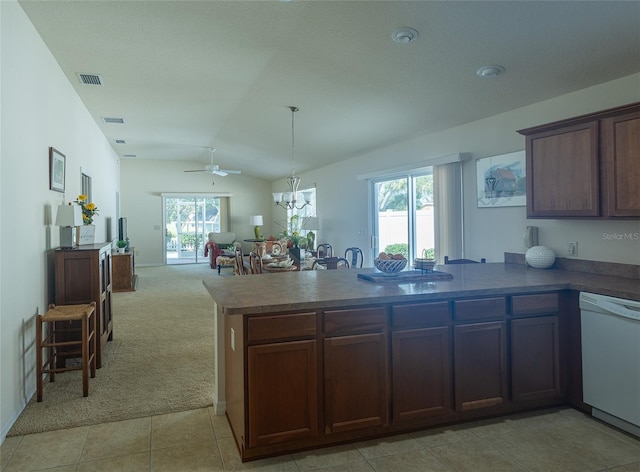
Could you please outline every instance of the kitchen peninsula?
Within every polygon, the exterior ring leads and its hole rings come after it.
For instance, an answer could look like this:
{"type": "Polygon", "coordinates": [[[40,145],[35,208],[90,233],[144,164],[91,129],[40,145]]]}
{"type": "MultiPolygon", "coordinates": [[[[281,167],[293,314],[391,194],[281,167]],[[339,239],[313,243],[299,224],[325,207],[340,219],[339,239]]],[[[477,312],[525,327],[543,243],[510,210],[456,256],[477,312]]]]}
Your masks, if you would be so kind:
{"type": "Polygon", "coordinates": [[[625,277],[563,270],[538,270],[519,264],[489,263],[436,267],[453,275],[451,280],[374,283],[357,278],[357,273],[371,269],[296,272],[243,277],[212,277],[203,282],[214,301],[216,360],[214,406],[218,414],[226,412],[243,461],[299,450],[552,405],[569,404],[585,409],[581,394],[579,290],[624,298],[640,300],[638,267],[619,264],[625,277]]]}

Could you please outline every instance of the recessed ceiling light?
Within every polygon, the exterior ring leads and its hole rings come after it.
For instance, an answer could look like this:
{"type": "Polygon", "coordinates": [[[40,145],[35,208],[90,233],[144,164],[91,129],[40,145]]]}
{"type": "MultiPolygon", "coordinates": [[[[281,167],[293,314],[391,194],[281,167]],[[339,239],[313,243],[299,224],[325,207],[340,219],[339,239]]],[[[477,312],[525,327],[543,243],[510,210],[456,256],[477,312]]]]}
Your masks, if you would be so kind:
{"type": "Polygon", "coordinates": [[[396,42],[400,44],[406,44],[418,38],[420,34],[415,29],[406,27],[395,30],[392,34],[392,39],[396,42]]]}
{"type": "Polygon", "coordinates": [[[489,78],[494,77],[499,75],[505,71],[504,67],[500,65],[492,65],[488,66],[484,66],[479,68],[476,72],[477,75],[482,77],[489,78]]]}

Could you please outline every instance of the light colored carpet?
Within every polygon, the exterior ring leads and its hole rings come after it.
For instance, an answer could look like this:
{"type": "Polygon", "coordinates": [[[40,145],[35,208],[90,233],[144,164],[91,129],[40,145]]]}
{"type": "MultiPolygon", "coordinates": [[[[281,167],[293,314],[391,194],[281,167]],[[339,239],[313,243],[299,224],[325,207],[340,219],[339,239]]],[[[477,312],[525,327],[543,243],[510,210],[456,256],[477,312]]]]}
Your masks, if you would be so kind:
{"type": "Polygon", "coordinates": [[[43,402],[37,403],[34,396],[7,435],[12,436],[147,416],[210,406],[212,402],[214,375],[213,324],[213,302],[202,283],[203,279],[218,275],[205,264],[136,268],[138,279],[137,291],[111,294],[114,323],[113,341],[109,342],[103,355],[103,364],[89,384],[89,397],[82,397],[82,371],[71,371],[58,374],[54,383],[44,380],[43,402]]]}

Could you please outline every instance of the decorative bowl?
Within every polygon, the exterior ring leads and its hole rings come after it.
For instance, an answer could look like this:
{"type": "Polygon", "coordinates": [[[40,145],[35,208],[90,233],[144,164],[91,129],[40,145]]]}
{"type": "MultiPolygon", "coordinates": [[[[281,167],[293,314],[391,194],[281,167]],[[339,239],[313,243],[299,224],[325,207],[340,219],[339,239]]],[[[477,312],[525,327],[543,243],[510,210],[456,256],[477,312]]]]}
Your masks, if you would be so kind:
{"type": "Polygon", "coordinates": [[[406,259],[386,259],[374,258],[374,266],[379,270],[387,275],[391,276],[396,275],[406,267],[407,261],[406,259]]]}

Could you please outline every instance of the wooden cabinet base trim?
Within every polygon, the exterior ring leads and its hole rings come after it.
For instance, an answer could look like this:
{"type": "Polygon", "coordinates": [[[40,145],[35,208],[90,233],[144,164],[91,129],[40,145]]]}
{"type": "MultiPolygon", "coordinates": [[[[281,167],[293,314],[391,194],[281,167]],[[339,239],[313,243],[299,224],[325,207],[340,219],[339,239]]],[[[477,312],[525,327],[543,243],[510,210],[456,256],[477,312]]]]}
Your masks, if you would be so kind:
{"type": "Polygon", "coordinates": [[[472,401],[462,403],[461,407],[462,411],[465,411],[482,408],[487,408],[500,405],[505,401],[501,398],[490,398],[487,399],[472,401]]]}
{"type": "Polygon", "coordinates": [[[410,421],[365,429],[340,432],[329,434],[322,434],[314,438],[247,449],[239,448],[242,462],[250,461],[324,447],[335,446],[407,433],[421,431],[483,419],[495,418],[511,414],[565,406],[570,406],[564,399],[548,399],[544,401],[533,402],[526,407],[505,403],[486,410],[473,410],[451,413],[445,416],[424,418],[410,421]]]}

